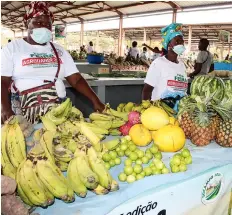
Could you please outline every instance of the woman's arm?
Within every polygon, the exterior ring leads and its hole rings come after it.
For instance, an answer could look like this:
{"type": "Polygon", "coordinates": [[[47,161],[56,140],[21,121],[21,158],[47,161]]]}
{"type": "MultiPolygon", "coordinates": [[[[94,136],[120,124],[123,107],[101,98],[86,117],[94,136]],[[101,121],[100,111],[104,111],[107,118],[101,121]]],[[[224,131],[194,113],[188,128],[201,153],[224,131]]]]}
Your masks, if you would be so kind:
{"type": "Polygon", "coordinates": [[[146,44],[144,42],[143,46],[147,47],[147,48],[153,52],[154,52],[154,49],[146,44]]]}
{"type": "Polygon", "coordinates": [[[104,110],[105,106],[99,99],[95,93],[90,87],[86,81],[81,75],[80,73],[76,73],[71,75],[67,77],[66,78],[66,79],[71,86],[76,90],[85,96],[93,103],[94,109],[95,111],[99,111],[101,112],[104,110]]]}
{"type": "Polygon", "coordinates": [[[151,86],[145,83],[142,93],[142,99],[145,100],[151,100],[152,90],[153,92],[154,87],[151,86]]]}
{"type": "Polygon", "coordinates": [[[1,76],[1,122],[3,123],[9,118],[13,115],[14,115],[14,111],[13,113],[11,106],[10,95],[8,89],[10,85],[12,79],[10,78],[12,77],[1,76]]]}

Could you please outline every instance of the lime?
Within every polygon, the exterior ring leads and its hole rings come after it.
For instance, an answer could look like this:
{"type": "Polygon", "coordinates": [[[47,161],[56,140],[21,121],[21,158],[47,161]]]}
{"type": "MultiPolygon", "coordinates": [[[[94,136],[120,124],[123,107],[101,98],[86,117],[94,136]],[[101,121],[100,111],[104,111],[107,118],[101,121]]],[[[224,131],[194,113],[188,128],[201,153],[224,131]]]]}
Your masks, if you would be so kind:
{"type": "Polygon", "coordinates": [[[128,145],[134,145],[134,144],[131,140],[130,142],[129,140],[128,145]]]}
{"type": "Polygon", "coordinates": [[[191,155],[189,150],[187,149],[183,149],[183,151],[181,153],[182,156],[186,158],[190,156],[191,155]]]}
{"type": "Polygon", "coordinates": [[[149,158],[147,156],[143,156],[145,157],[142,157],[142,163],[144,164],[148,164],[149,162],[149,158]]]}
{"type": "Polygon", "coordinates": [[[153,171],[152,170],[153,175],[157,175],[161,174],[161,170],[157,169],[153,171]]]}
{"type": "Polygon", "coordinates": [[[155,166],[155,165],[152,161],[149,165],[150,167],[155,166]]]}
{"type": "Polygon", "coordinates": [[[127,176],[127,181],[128,183],[132,183],[136,180],[135,176],[131,175],[127,176]]]}
{"type": "Polygon", "coordinates": [[[115,165],[115,161],[114,160],[110,160],[109,163],[111,167],[114,167],[115,165]]]}
{"type": "Polygon", "coordinates": [[[180,164],[179,168],[180,172],[185,172],[187,169],[187,165],[185,164],[180,164]]]}
{"type": "Polygon", "coordinates": [[[128,135],[127,135],[124,137],[127,141],[131,141],[131,137],[128,135]]]}
{"type": "Polygon", "coordinates": [[[189,157],[185,158],[185,162],[187,165],[192,164],[192,156],[190,155],[189,157]]]}
{"type": "Polygon", "coordinates": [[[124,137],[122,138],[121,139],[121,144],[127,144],[128,142],[126,138],[124,137]]]}
{"type": "Polygon", "coordinates": [[[124,162],[125,166],[131,166],[132,164],[132,160],[128,158],[128,160],[127,158],[124,162]]]}
{"type": "Polygon", "coordinates": [[[120,148],[122,151],[126,151],[128,147],[128,145],[126,144],[122,144],[120,147],[120,148]]]}
{"type": "Polygon", "coordinates": [[[139,158],[142,158],[144,156],[144,152],[141,150],[140,150],[136,151],[136,152],[139,158]]]}
{"type": "Polygon", "coordinates": [[[133,152],[137,149],[136,145],[132,144],[134,145],[130,145],[129,148],[131,152],[133,152]]]}
{"type": "Polygon", "coordinates": [[[136,176],[136,180],[139,180],[144,178],[144,176],[140,174],[137,174],[136,176]]]}
{"type": "Polygon", "coordinates": [[[145,153],[150,152],[151,153],[150,149],[149,148],[145,150],[145,153]]]}
{"type": "Polygon", "coordinates": [[[141,173],[143,169],[142,165],[136,164],[135,164],[133,168],[135,173],[137,174],[141,173]]]}
{"type": "Polygon", "coordinates": [[[155,158],[151,161],[155,164],[158,162],[160,162],[160,159],[155,158]]]}
{"type": "Polygon", "coordinates": [[[117,157],[117,153],[114,151],[110,151],[109,154],[111,158],[112,159],[118,158],[117,157]]]}
{"type": "Polygon", "coordinates": [[[103,161],[107,162],[111,160],[111,156],[107,153],[104,153],[102,157],[103,161]]]}
{"type": "Polygon", "coordinates": [[[171,168],[171,170],[174,174],[175,173],[179,172],[180,168],[179,170],[179,166],[175,165],[174,164],[171,168]]]}
{"type": "Polygon", "coordinates": [[[105,166],[108,170],[112,167],[111,166],[108,162],[105,162],[105,166]]]}
{"type": "Polygon", "coordinates": [[[135,176],[136,179],[136,175],[137,175],[134,171],[131,175],[135,176]]]}
{"type": "Polygon", "coordinates": [[[144,169],[140,174],[141,175],[144,177],[146,176],[145,171],[144,173],[144,169]]]}
{"type": "Polygon", "coordinates": [[[131,152],[129,156],[129,157],[132,161],[136,161],[138,157],[137,153],[135,152],[131,152]]]}
{"type": "Polygon", "coordinates": [[[140,164],[142,164],[142,160],[141,159],[137,159],[135,163],[138,164],[142,165],[140,164]]]}
{"type": "Polygon", "coordinates": [[[166,167],[164,167],[161,172],[163,173],[161,174],[168,174],[169,173],[169,169],[166,167]]]}
{"type": "Polygon", "coordinates": [[[119,152],[121,150],[120,147],[118,147],[114,150],[117,152],[119,152]]]}
{"type": "Polygon", "coordinates": [[[126,174],[122,172],[123,173],[120,173],[118,177],[120,181],[125,182],[127,179],[127,175],[126,174]]]}
{"type": "Polygon", "coordinates": [[[153,157],[153,154],[151,152],[147,152],[146,151],[145,156],[149,158],[150,161],[153,157]]]}
{"type": "Polygon", "coordinates": [[[163,162],[159,160],[159,161],[156,162],[155,165],[157,169],[161,170],[165,167],[164,166],[163,162]]]}
{"type": "Polygon", "coordinates": [[[182,160],[178,157],[173,157],[172,162],[174,165],[180,165],[181,161],[182,160]]]}
{"type": "Polygon", "coordinates": [[[128,148],[125,152],[125,154],[128,158],[131,152],[128,148]]]}
{"type": "Polygon", "coordinates": [[[180,153],[177,153],[172,157],[175,158],[177,157],[181,159],[181,157],[182,157],[180,153]]]}
{"type": "Polygon", "coordinates": [[[157,146],[153,145],[150,149],[150,152],[153,154],[157,153],[159,150],[157,146]]]}
{"type": "Polygon", "coordinates": [[[152,173],[152,169],[150,167],[146,167],[145,169],[144,167],[144,171],[146,176],[150,176],[152,173]]]}
{"type": "Polygon", "coordinates": [[[155,173],[157,169],[155,166],[152,166],[150,167],[152,171],[152,174],[156,174],[155,173]]]}
{"type": "Polygon", "coordinates": [[[121,164],[121,159],[120,158],[116,158],[115,161],[116,166],[117,165],[121,164]]]}
{"type": "Polygon", "coordinates": [[[154,157],[160,160],[162,159],[162,155],[161,152],[158,152],[154,154],[154,157]]]}
{"type": "Polygon", "coordinates": [[[123,157],[124,155],[124,151],[121,150],[117,152],[117,154],[119,157],[123,157]]]}
{"type": "Polygon", "coordinates": [[[124,169],[124,173],[128,175],[131,175],[133,173],[133,169],[132,166],[125,166],[124,169]]]}

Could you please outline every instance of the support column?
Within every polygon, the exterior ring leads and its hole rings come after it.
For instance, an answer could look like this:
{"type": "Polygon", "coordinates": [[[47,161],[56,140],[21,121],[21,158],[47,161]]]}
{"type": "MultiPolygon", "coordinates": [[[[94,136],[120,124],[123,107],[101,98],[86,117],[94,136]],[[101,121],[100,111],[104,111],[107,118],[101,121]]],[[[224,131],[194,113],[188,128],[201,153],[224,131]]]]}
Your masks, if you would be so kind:
{"type": "Polygon", "coordinates": [[[81,27],[80,36],[80,45],[83,46],[84,38],[84,23],[82,19],[81,23],[81,27]]]}
{"type": "Polygon", "coordinates": [[[192,26],[189,26],[189,31],[188,44],[188,52],[192,51],[191,50],[192,34],[192,26]]]}
{"type": "Polygon", "coordinates": [[[173,12],[172,23],[176,22],[177,11],[176,7],[174,10],[173,8],[173,12]]]}
{"type": "Polygon", "coordinates": [[[99,31],[97,31],[96,42],[96,49],[95,47],[94,51],[99,52],[99,31]]]}
{"type": "Polygon", "coordinates": [[[125,30],[122,30],[122,43],[121,47],[122,45],[121,52],[121,56],[124,56],[125,48],[125,30]]]}
{"type": "Polygon", "coordinates": [[[124,16],[120,15],[119,24],[119,32],[118,47],[118,55],[121,56],[122,50],[122,44],[123,30],[123,17],[124,16]]]}
{"type": "Polygon", "coordinates": [[[15,35],[15,31],[13,29],[14,40],[16,36],[15,35]]]}
{"type": "Polygon", "coordinates": [[[147,44],[146,43],[146,29],[144,27],[144,32],[143,43],[147,44]]]}

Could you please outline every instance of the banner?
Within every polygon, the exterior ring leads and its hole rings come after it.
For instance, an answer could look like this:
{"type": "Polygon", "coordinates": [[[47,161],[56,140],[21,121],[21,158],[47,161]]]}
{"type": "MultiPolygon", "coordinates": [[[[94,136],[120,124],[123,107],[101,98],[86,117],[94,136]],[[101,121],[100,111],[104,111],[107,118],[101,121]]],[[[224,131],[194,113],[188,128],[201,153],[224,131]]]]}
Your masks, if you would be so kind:
{"type": "Polygon", "coordinates": [[[205,174],[194,177],[192,179],[183,181],[178,184],[174,184],[170,186],[158,188],[158,191],[151,190],[124,203],[113,210],[107,215],[231,215],[232,213],[232,166],[232,164],[206,172],[205,174]]]}
{"type": "Polygon", "coordinates": [[[230,43],[230,32],[222,30],[219,32],[219,41],[223,42],[230,43]]]}
{"type": "Polygon", "coordinates": [[[55,38],[65,38],[66,36],[66,31],[65,26],[60,25],[56,25],[55,28],[55,38]]]}

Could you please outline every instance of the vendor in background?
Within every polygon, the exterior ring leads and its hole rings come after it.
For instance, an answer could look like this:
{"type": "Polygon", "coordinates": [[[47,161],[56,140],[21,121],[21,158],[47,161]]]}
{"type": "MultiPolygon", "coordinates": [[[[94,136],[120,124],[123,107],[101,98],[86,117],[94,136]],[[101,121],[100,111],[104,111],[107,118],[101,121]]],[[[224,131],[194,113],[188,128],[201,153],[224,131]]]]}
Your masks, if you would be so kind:
{"type": "Polygon", "coordinates": [[[166,100],[168,99],[174,101],[172,107],[174,107],[177,100],[186,95],[187,87],[187,78],[185,65],[182,61],[178,60],[178,56],[183,54],[185,50],[181,24],[173,23],[166,27],[161,30],[162,36],[162,44],[166,51],[167,49],[167,54],[162,57],[160,57],[153,61],[148,71],[145,79],[145,83],[142,94],[142,100],[156,100],[161,99],[166,100]]]}
{"type": "Polygon", "coordinates": [[[143,52],[142,52],[140,57],[146,60],[150,59],[149,58],[149,55],[147,51],[147,48],[145,47],[143,47],[143,52]]]}
{"type": "Polygon", "coordinates": [[[129,55],[135,58],[138,58],[140,54],[139,51],[139,49],[137,47],[138,44],[137,41],[133,41],[132,44],[132,46],[129,50],[128,56],[129,55]]]}
{"type": "Polygon", "coordinates": [[[15,40],[5,46],[1,51],[1,117],[2,123],[16,113],[21,114],[29,121],[33,123],[38,122],[40,116],[44,115],[54,104],[66,98],[66,89],[62,79],[66,79],[71,86],[77,91],[86,96],[92,103],[95,110],[102,111],[105,107],[78,71],[70,54],[62,47],[57,44],[51,43],[52,37],[52,24],[54,20],[52,12],[49,9],[46,2],[31,2],[28,11],[24,18],[24,22],[28,32],[28,36],[22,39],[15,40]],[[11,103],[9,88],[11,91],[11,103]]]}
{"type": "Polygon", "coordinates": [[[214,70],[213,57],[213,55],[207,50],[209,45],[209,41],[207,39],[203,38],[199,40],[199,45],[198,47],[200,52],[198,54],[196,62],[194,66],[194,72],[190,74],[189,75],[190,78],[193,78],[198,75],[205,75],[214,70]]]}
{"type": "Polygon", "coordinates": [[[158,47],[153,48],[144,43],[143,46],[147,47],[147,48],[153,52],[152,60],[155,60],[156,58],[161,56],[161,53],[158,47]]]}
{"type": "Polygon", "coordinates": [[[9,39],[8,42],[9,44],[11,41],[11,39],[9,39]]]}
{"type": "Polygon", "coordinates": [[[87,53],[92,53],[94,51],[93,46],[93,42],[91,41],[90,40],[89,45],[87,49],[87,53]]]}

